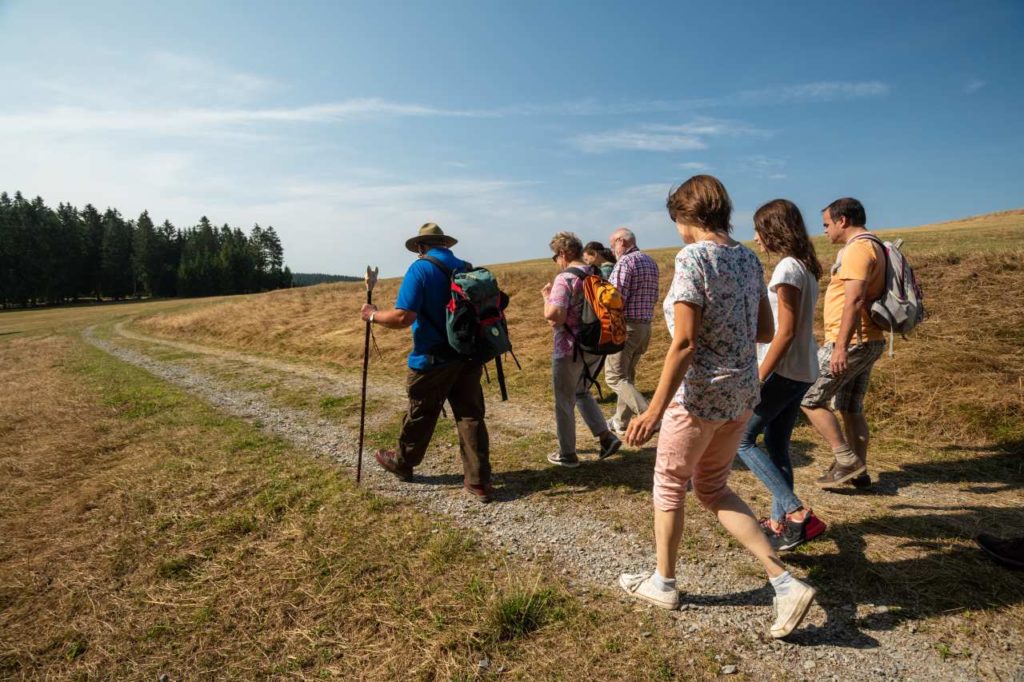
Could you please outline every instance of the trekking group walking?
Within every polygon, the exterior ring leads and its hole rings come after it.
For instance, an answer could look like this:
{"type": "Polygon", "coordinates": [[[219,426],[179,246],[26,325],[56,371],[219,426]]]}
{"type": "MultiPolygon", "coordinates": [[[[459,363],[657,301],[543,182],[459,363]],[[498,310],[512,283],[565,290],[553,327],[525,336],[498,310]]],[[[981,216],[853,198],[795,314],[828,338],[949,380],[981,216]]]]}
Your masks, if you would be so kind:
{"type": "MultiPolygon", "coordinates": [[[[557,232],[548,243],[558,273],[541,289],[543,318],[552,329],[551,368],[557,449],[546,457],[553,466],[578,468],[576,411],[596,442],[598,460],[608,459],[626,445],[638,448],[657,436],[653,489],[656,565],[653,570],[620,575],[619,584],[628,594],[662,608],[676,608],[680,599],[675,576],[688,490],[760,562],[776,594],[772,637],[786,637],[798,626],[811,605],[816,590],[788,573],[778,555],[823,534],[827,527],[795,489],[789,441],[801,411],[831,448],[834,458],[816,483],[823,488],[870,485],[867,468],[869,429],[863,410],[872,367],[885,350],[883,327],[871,309],[885,295],[892,269],[892,248],[867,231],[865,210],[858,200],[843,197],[821,211],[826,237],[840,248],[824,294],[824,345],[817,347],[813,327],[823,270],[798,207],[784,198],[765,203],[754,215],[755,244],[775,265],[767,284],[759,257],[731,236],[732,203],[724,186],[714,177],[698,174],[670,193],[666,209],[684,246],[674,259],[674,273],[661,307],[671,337],[656,389],[649,401],[637,386],[637,370],[650,345],[653,316],[659,297],[659,267],[639,246],[633,231],[617,228],[604,244],[583,241],[571,232],[557,232]],[[771,493],[771,507],[761,521],[727,483],[737,455],[771,493]],[[607,385],[616,394],[615,413],[606,418],[592,392],[603,368],[607,385]]],[[[375,460],[386,470],[406,481],[423,459],[445,400],[450,404],[457,427],[467,493],[485,502],[494,497],[481,378],[483,363],[496,355],[467,352],[456,343],[460,300],[470,301],[477,335],[508,339],[503,312],[507,299],[494,285],[495,305],[485,317],[455,272],[484,281],[491,275],[455,257],[450,249],[457,241],[430,222],[405,243],[418,256],[405,274],[393,310],[364,305],[360,314],[369,326],[412,327],[413,347],[408,359],[408,407],[395,449],[377,450],[375,460]]]]}

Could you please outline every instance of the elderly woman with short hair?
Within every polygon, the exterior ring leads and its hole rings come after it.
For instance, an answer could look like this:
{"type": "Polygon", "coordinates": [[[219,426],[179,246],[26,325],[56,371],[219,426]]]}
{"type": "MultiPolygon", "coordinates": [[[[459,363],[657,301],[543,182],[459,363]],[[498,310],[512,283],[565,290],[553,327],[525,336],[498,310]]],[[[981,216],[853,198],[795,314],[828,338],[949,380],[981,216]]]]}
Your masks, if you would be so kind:
{"type": "Polygon", "coordinates": [[[610,431],[606,420],[590,390],[599,369],[601,358],[584,352],[577,344],[583,301],[583,277],[594,272],[582,259],[583,247],[581,240],[572,232],[559,232],[551,240],[549,245],[553,254],[552,259],[560,269],[553,282],[545,285],[541,292],[544,299],[544,316],[554,330],[552,362],[552,371],[556,422],[559,450],[548,455],[548,461],[555,465],[572,468],[580,466],[576,446],[575,409],[579,411],[592,434],[599,439],[599,459],[603,459],[617,452],[621,446],[621,440],[610,431]]]}

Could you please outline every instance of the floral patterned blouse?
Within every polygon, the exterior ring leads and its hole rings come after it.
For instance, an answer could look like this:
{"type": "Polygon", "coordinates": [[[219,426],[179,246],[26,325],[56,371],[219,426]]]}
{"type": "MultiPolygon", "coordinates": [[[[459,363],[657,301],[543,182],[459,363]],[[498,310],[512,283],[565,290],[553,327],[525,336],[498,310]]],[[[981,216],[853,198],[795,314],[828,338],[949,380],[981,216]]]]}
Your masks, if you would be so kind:
{"type": "Polygon", "coordinates": [[[756,255],[743,245],[725,246],[707,240],[685,246],[676,256],[674,278],[662,307],[670,334],[674,333],[674,305],[678,302],[692,303],[702,308],[702,321],[692,362],[675,397],[690,413],[707,420],[732,420],[759,403],[759,388],[756,340],[759,300],[767,295],[762,266],[756,255]]]}

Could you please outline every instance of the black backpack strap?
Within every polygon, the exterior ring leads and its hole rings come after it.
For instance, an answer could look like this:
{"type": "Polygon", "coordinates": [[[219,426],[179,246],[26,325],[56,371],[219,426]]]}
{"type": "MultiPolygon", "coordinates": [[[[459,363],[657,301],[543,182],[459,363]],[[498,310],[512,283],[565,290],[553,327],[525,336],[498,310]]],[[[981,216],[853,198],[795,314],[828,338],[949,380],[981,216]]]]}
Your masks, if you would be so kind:
{"type": "Polygon", "coordinates": [[[449,279],[452,277],[453,273],[452,269],[445,265],[445,264],[435,257],[426,254],[422,256],[422,259],[427,261],[433,264],[441,270],[449,279]]]}
{"type": "MultiPolygon", "coordinates": [[[[451,350],[447,341],[448,335],[445,323],[438,323],[431,315],[424,314],[419,317],[425,320],[439,333],[444,345],[447,346],[449,351],[451,350]]],[[[438,259],[432,256],[424,254],[421,258],[431,263],[443,272],[450,281],[454,272],[438,259]]],[[[448,354],[442,353],[435,353],[438,357],[442,357],[448,354]]]]}
{"type": "Polygon", "coordinates": [[[587,355],[584,351],[580,350],[577,357],[581,360],[583,365],[584,385],[588,392],[591,386],[596,386],[599,400],[603,400],[603,394],[599,380],[599,376],[605,364],[606,356],[598,356],[600,359],[592,372],[587,362],[587,355]]]}
{"type": "Polygon", "coordinates": [[[562,272],[567,272],[572,274],[578,278],[583,279],[592,274],[592,270],[590,273],[586,272],[582,269],[577,267],[569,267],[562,272]]]}

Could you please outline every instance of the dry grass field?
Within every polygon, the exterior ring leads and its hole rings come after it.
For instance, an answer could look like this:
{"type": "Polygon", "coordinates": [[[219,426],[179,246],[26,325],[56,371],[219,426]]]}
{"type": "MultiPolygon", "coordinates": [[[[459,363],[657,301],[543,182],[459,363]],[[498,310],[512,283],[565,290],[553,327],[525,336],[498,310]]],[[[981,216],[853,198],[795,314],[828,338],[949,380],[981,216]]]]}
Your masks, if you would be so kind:
{"type": "Polygon", "coordinates": [[[571,678],[576,670],[595,678],[664,677],[665,671],[690,677],[709,677],[719,665],[701,650],[686,650],[635,634],[650,629],[650,616],[611,601],[597,610],[537,569],[493,560],[474,534],[359,489],[340,469],[311,458],[240,420],[228,418],[151,376],[81,343],[77,335],[21,333],[0,343],[0,438],[0,653],[0,679],[155,679],[164,672],[174,679],[474,679],[485,657],[494,670],[516,677],[571,678]]]}
{"type": "MultiPolygon", "coordinates": [[[[715,676],[729,659],[730,632],[719,643],[671,639],[672,621],[613,599],[586,599],[560,578],[512,560],[493,572],[486,542],[456,530],[446,520],[355,489],[344,472],[196,402],[181,392],[82,343],[77,331],[91,324],[112,335],[115,323],[164,339],[304,365],[310,372],[358,373],[364,327],[355,314],[365,295],[360,284],[332,284],[254,296],[0,314],[0,470],[8,483],[0,494],[0,676],[25,678],[143,678],[167,670],[184,676],[463,679],[501,677],[559,679],[664,679],[715,676]],[[492,667],[477,668],[484,654],[492,667]]],[[[870,641],[882,631],[906,631],[928,643],[918,654],[940,662],[974,661],[974,677],[1005,678],[1020,668],[1024,605],[1019,575],[990,564],[970,543],[975,532],[1024,535],[1024,211],[1012,211],[920,228],[884,231],[885,238],[900,236],[924,287],[929,320],[876,368],[868,401],[874,486],[866,492],[820,493],[809,483],[827,462],[827,448],[805,424],[793,436],[798,488],[831,527],[827,536],[784,558],[821,588],[827,617],[848,619],[870,641]]],[[[502,485],[560,510],[600,518],[625,533],[649,539],[651,448],[627,452],[601,466],[554,472],[543,462],[555,436],[533,428],[494,441],[492,457],[502,485]]],[[[541,318],[540,288],[554,273],[549,259],[493,266],[512,299],[508,314],[521,370],[507,370],[511,403],[500,412],[528,422],[550,412],[550,331],[541,318]]],[[[352,426],[351,396],[322,396],[270,378],[258,386],[276,400],[352,426]]],[[[691,503],[682,561],[696,562],[730,549],[729,541],[691,503]]],[[[371,385],[400,385],[409,333],[376,331],[384,359],[371,362],[371,385]]],[[[648,392],[655,385],[668,335],[659,323],[639,383],[648,392]]],[[[369,442],[382,445],[394,437],[399,408],[389,405],[370,431],[369,442]]],[[[761,512],[768,499],[748,471],[736,471],[734,485],[761,512]]],[[[382,307],[393,303],[399,280],[382,281],[374,298],[382,307]]],[[[658,249],[665,290],[676,249],[658,249]]],[[[786,678],[803,676],[783,664],[760,672],[786,678]]],[[[819,257],[828,263],[836,251],[818,239],[819,257]]],[[[750,572],[750,566],[728,561],[718,570],[750,572]]]]}
{"type": "MultiPolygon", "coordinates": [[[[1016,295],[1024,278],[1024,209],[912,229],[879,231],[885,239],[905,238],[904,248],[924,285],[929,321],[909,339],[896,341],[897,358],[880,361],[868,410],[879,434],[922,444],[969,445],[1009,443],[1024,436],[1020,417],[1024,399],[1020,379],[1024,365],[1024,299],[1016,295]]],[[[221,304],[141,319],[139,327],[155,334],[350,369],[360,364],[364,326],[356,314],[366,295],[361,283],[344,283],[273,292],[257,298],[236,297],[221,304]]],[[[540,288],[555,274],[550,259],[492,266],[500,281],[512,298],[507,312],[514,349],[525,370],[508,372],[511,392],[517,401],[544,400],[549,379],[550,329],[542,322],[540,288]]],[[[387,361],[373,365],[373,372],[393,376],[409,345],[407,334],[380,332],[376,336],[387,361]]],[[[657,324],[641,385],[653,391],[668,335],[663,325],[657,324]]],[[[381,308],[395,302],[399,279],[383,280],[375,291],[375,300],[381,308]]],[[[678,248],[651,251],[661,267],[663,292],[671,279],[673,258],[678,248]]],[[[830,263],[837,249],[819,236],[815,241],[821,261],[830,263]]]]}

